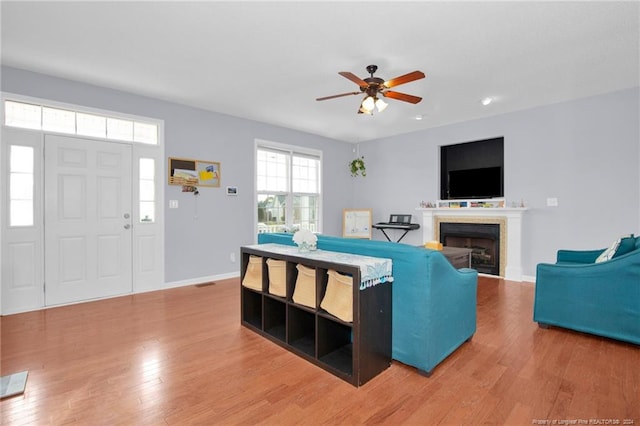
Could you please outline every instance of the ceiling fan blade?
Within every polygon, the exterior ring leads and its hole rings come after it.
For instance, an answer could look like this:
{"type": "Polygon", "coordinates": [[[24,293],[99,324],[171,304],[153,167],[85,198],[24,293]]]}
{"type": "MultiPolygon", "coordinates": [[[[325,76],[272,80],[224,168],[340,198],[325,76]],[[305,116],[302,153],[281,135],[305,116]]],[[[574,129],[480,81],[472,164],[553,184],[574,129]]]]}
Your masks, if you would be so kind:
{"type": "Polygon", "coordinates": [[[369,84],[352,73],[350,72],[339,72],[340,75],[348,79],[357,84],[362,88],[366,88],[370,85],[369,84]]]}
{"type": "Polygon", "coordinates": [[[321,101],[325,100],[332,99],[345,96],[356,95],[363,93],[361,92],[347,92],[349,93],[344,93],[335,95],[318,98],[316,98],[316,101],[321,101]]]}
{"type": "Polygon", "coordinates": [[[419,103],[422,99],[423,98],[411,95],[393,91],[383,91],[385,92],[381,92],[383,96],[398,100],[407,102],[415,104],[419,103]]]}
{"type": "Polygon", "coordinates": [[[415,71],[395,78],[384,82],[384,86],[388,88],[403,84],[420,79],[425,78],[425,74],[420,71],[415,71]]]}

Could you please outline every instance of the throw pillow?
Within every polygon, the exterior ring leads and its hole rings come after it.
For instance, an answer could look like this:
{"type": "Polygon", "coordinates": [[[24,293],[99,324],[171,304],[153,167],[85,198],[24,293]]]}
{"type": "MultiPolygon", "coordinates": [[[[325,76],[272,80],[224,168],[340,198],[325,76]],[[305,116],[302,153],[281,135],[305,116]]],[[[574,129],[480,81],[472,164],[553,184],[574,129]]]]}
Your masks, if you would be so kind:
{"type": "Polygon", "coordinates": [[[617,239],[609,248],[606,249],[596,258],[595,263],[599,263],[604,262],[613,258],[621,242],[621,239],[617,239]]]}
{"type": "Polygon", "coordinates": [[[625,237],[622,238],[618,247],[613,257],[614,258],[621,256],[635,250],[636,246],[636,240],[632,233],[631,236],[625,237]]]}

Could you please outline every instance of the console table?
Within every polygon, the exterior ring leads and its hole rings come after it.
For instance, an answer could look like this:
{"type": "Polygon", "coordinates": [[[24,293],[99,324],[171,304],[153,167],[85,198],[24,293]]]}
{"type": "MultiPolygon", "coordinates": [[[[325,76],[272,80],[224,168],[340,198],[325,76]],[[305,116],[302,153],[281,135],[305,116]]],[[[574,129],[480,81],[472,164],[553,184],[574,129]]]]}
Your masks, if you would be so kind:
{"type": "Polygon", "coordinates": [[[355,386],[360,386],[390,366],[391,360],[391,260],[322,250],[299,252],[297,247],[277,244],[260,244],[241,247],[241,282],[245,276],[251,255],[262,257],[262,289],[258,290],[241,285],[241,321],[242,325],[355,386]],[[325,294],[330,269],[352,278],[353,322],[343,321],[321,308],[320,304],[325,294]],[[314,308],[295,303],[293,297],[298,271],[298,263],[315,271],[316,302],[314,308]],[[282,297],[269,293],[269,276],[268,259],[285,260],[285,274],[286,296],[282,297]]]}

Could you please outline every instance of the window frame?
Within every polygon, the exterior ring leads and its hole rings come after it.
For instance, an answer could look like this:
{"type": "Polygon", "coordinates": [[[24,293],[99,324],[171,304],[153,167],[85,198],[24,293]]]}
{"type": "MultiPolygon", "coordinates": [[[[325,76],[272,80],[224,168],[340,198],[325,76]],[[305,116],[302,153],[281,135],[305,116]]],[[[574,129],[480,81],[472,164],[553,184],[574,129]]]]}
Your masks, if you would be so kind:
{"type": "Polygon", "coordinates": [[[254,156],[254,223],[256,236],[260,231],[259,227],[258,206],[258,196],[262,194],[268,194],[283,195],[286,197],[285,216],[285,229],[291,230],[293,226],[293,212],[294,206],[293,199],[297,196],[313,196],[317,197],[317,210],[316,229],[314,232],[321,233],[323,226],[322,208],[323,202],[323,175],[322,171],[323,167],[323,154],[321,150],[258,139],[255,139],[254,156]],[[258,190],[258,150],[270,151],[280,153],[287,155],[287,164],[288,170],[286,191],[280,191],[258,190]],[[310,158],[314,159],[318,161],[317,177],[317,192],[293,192],[293,175],[292,173],[294,156],[310,158]]]}
{"type": "Polygon", "coordinates": [[[92,108],[72,105],[22,96],[2,93],[2,127],[38,131],[49,134],[55,134],[110,141],[153,146],[160,146],[163,135],[163,124],[160,120],[150,119],[100,110],[92,108]],[[40,109],[40,118],[38,126],[23,126],[6,123],[6,102],[33,106],[40,109]],[[78,114],[85,116],[93,116],[104,119],[105,123],[104,134],[78,132],[78,114]],[[46,121],[47,110],[64,112],[68,113],[73,115],[73,130],[69,129],[51,127],[46,121]],[[119,122],[123,125],[131,124],[131,135],[124,136],[116,134],[111,135],[113,127],[119,122]],[[145,136],[135,131],[138,128],[155,127],[156,132],[155,141],[144,140],[145,136]]]}

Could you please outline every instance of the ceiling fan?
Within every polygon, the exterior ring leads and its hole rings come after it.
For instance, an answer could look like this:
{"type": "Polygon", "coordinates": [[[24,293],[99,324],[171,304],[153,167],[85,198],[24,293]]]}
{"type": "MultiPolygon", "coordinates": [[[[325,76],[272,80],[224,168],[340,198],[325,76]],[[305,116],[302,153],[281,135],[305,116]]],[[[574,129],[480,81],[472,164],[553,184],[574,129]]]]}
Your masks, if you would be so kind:
{"type": "Polygon", "coordinates": [[[377,70],[377,65],[370,65],[365,68],[370,75],[369,77],[362,79],[350,72],[339,72],[339,74],[359,85],[361,91],[357,92],[350,92],[318,98],[315,100],[320,101],[364,93],[366,94],[359,108],[358,113],[363,113],[372,114],[376,106],[379,112],[385,109],[387,105],[378,95],[398,100],[415,104],[419,103],[423,99],[420,97],[394,91],[388,90],[393,87],[420,79],[425,78],[425,74],[420,71],[415,71],[386,81],[378,77],[374,77],[374,74],[377,70]]]}

